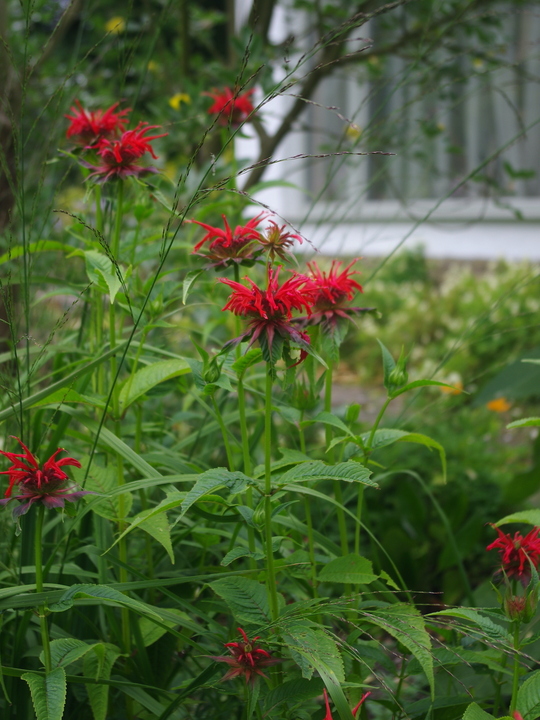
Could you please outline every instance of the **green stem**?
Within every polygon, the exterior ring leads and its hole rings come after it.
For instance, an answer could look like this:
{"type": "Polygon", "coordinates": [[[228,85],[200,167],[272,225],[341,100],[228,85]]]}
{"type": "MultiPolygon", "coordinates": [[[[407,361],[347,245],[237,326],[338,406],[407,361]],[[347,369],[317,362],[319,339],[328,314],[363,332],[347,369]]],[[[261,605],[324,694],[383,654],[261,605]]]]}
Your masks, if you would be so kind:
{"type": "Polygon", "coordinates": [[[313,590],[313,597],[318,599],[318,583],[316,569],[315,551],[314,546],[313,528],[309,496],[305,495],[304,498],[304,507],[306,522],[308,533],[308,550],[311,568],[311,574],[313,590]]]}
{"type": "Polygon", "coordinates": [[[215,395],[212,393],[211,399],[217,421],[221,431],[226,453],[230,472],[231,471],[234,471],[234,461],[228,437],[228,433],[220,411],[217,403],[215,399],[215,395]]]}
{"type": "MultiPolygon", "coordinates": [[[[45,508],[43,504],[39,504],[35,532],[35,570],[36,592],[40,594],[43,590],[43,575],[42,552],[42,534],[45,508]]],[[[44,604],[38,607],[38,611],[40,623],[41,636],[44,654],[44,663],[46,672],[49,673],[52,668],[50,645],[47,619],[46,614],[46,608],[44,604]]]]}
{"type": "Polygon", "coordinates": [[[364,455],[366,460],[371,449],[375,433],[383,417],[388,406],[394,397],[390,396],[386,400],[378,414],[369,436],[364,455]]]}
{"type": "Polygon", "coordinates": [[[273,368],[271,364],[267,362],[266,388],[265,391],[265,423],[264,440],[265,462],[265,524],[266,546],[266,566],[267,588],[272,619],[275,622],[278,616],[278,603],[272,543],[272,526],[271,515],[272,511],[271,498],[271,452],[272,430],[272,402],[273,368]]]}
{"type": "Polygon", "coordinates": [[[364,484],[359,484],[358,490],[356,516],[358,520],[358,523],[356,523],[355,532],[354,547],[354,551],[357,555],[360,554],[360,531],[361,527],[360,523],[362,518],[363,503],[364,489],[364,484]]]}
{"type": "MultiPolygon", "coordinates": [[[[343,556],[349,553],[348,545],[347,528],[345,514],[342,507],[336,507],[341,548],[343,556]]],[[[333,362],[329,360],[325,380],[325,411],[331,414],[332,406],[333,362]]],[[[334,494],[337,502],[342,506],[343,504],[341,485],[339,481],[333,481],[334,494]]],[[[326,444],[328,448],[332,440],[332,431],[331,426],[326,425],[326,444]]],[[[334,463],[334,449],[332,448],[327,454],[330,463],[334,463]]]]}
{"type": "Polygon", "coordinates": [[[513,646],[514,650],[513,676],[512,687],[512,695],[510,709],[510,714],[512,717],[516,707],[519,688],[519,675],[520,665],[519,661],[520,639],[520,621],[516,620],[514,623],[513,646]]]}

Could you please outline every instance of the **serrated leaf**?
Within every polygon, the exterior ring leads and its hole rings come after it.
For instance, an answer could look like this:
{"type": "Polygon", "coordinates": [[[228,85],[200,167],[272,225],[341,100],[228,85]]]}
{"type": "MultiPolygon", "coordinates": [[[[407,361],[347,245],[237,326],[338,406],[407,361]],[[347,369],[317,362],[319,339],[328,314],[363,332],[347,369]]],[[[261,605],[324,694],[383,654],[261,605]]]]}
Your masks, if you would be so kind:
{"type": "Polygon", "coordinates": [[[250,478],[238,471],[232,472],[224,468],[215,468],[202,473],[194,486],[186,495],[182,503],[180,517],[184,515],[194,503],[206,495],[218,489],[227,487],[232,495],[243,492],[248,486],[252,482],[250,478]]]}
{"type": "Polygon", "coordinates": [[[517,711],[522,714],[523,720],[537,720],[540,713],[540,670],[537,670],[534,674],[527,678],[519,689],[517,700],[517,711]]]}
{"type": "Polygon", "coordinates": [[[509,429],[517,428],[521,427],[540,426],[540,417],[530,417],[528,418],[523,418],[510,423],[506,426],[508,430],[509,429]]]}
{"type": "Polygon", "coordinates": [[[167,627],[162,627],[146,617],[140,617],[138,620],[144,646],[149,647],[163,636],[167,632],[167,628],[174,628],[181,624],[181,621],[185,620],[189,620],[188,616],[183,612],[175,608],[167,608],[167,613],[170,615],[177,615],[179,619],[177,623],[169,619],[162,619],[161,624],[167,627]]]}
{"type": "Polygon", "coordinates": [[[493,524],[497,527],[504,524],[515,523],[523,523],[536,526],[540,526],[540,509],[531,509],[510,514],[493,524]]]}
{"type": "Polygon", "coordinates": [[[372,472],[367,468],[361,464],[353,461],[342,462],[335,465],[327,465],[321,461],[314,461],[300,464],[287,471],[276,481],[278,485],[284,485],[290,483],[304,482],[316,480],[339,480],[347,482],[359,482],[374,487],[378,487],[377,483],[370,479],[372,472]]]}
{"type": "MultiPolygon", "coordinates": [[[[74,638],[63,638],[50,641],[51,661],[53,667],[66,667],[82,657],[95,646],[74,638]]],[[[44,664],[44,653],[40,653],[40,659],[44,664]]]]}
{"type": "Polygon", "coordinates": [[[271,621],[271,614],[268,602],[267,591],[265,586],[250,578],[236,577],[225,578],[209,583],[212,590],[224,600],[239,623],[263,625],[271,621]]]}
{"type": "Polygon", "coordinates": [[[159,614],[154,611],[151,606],[133,599],[117,590],[103,585],[81,584],[75,584],[66,591],[57,602],[49,604],[49,610],[52,612],[64,612],[72,607],[76,598],[82,597],[87,598],[93,598],[100,601],[109,602],[113,602],[127,607],[143,615],[151,615],[161,620],[159,614]]]}
{"type": "MultiPolygon", "coordinates": [[[[120,651],[115,645],[98,643],[94,648],[93,652],[86,655],[84,659],[83,668],[84,675],[92,678],[96,680],[109,680],[112,668],[115,662],[120,655],[120,651]]],[[[87,684],[86,686],[93,715],[94,720],[106,720],[108,707],[109,686],[105,684],[87,684]]]]}
{"type": "Polygon", "coordinates": [[[350,584],[368,584],[378,579],[378,575],[373,574],[372,562],[354,553],[332,560],[326,564],[319,574],[319,581],[324,582],[350,584]]]}
{"type": "Polygon", "coordinates": [[[187,273],[184,279],[182,286],[182,302],[184,306],[186,303],[189,292],[193,284],[204,271],[203,268],[199,270],[192,270],[187,273]]]}
{"type": "MultiPolygon", "coordinates": [[[[407,431],[391,428],[380,428],[374,433],[371,445],[372,449],[382,448],[393,444],[410,433],[407,431]]],[[[360,438],[366,445],[371,435],[369,431],[361,435],[360,438]]]]}
{"type": "Polygon", "coordinates": [[[335,641],[327,632],[319,628],[314,628],[306,623],[294,622],[284,628],[284,635],[288,648],[304,658],[308,664],[321,674],[326,673],[336,678],[338,682],[343,682],[345,678],[342,657],[335,641]]]}
{"type": "Polygon", "coordinates": [[[95,283],[103,289],[108,291],[111,305],[114,302],[116,295],[121,288],[122,284],[117,274],[117,270],[109,257],[104,254],[94,250],[84,251],[87,274],[90,280],[95,283]]]}
{"type": "Polygon", "coordinates": [[[22,679],[29,685],[32,701],[36,715],[37,720],[62,720],[66,697],[66,676],[63,668],[58,667],[48,673],[44,676],[33,673],[26,673],[22,675],[22,679]]]}
{"type": "Polygon", "coordinates": [[[440,611],[430,614],[434,616],[448,616],[468,620],[473,623],[490,639],[506,642],[508,644],[512,645],[512,639],[509,633],[500,625],[494,622],[489,618],[475,610],[468,608],[458,608],[440,611]]]}
{"type": "Polygon", "coordinates": [[[395,604],[390,607],[370,611],[363,614],[363,620],[374,624],[380,627],[404,645],[419,662],[428,680],[431,690],[432,698],[434,695],[434,685],[433,662],[431,651],[431,639],[425,628],[424,619],[418,610],[410,605],[400,604],[395,604]]]}
{"type": "Polygon", "coordinates": [[[151,364],[140,369],[126,381],[120,391],[119,398],[120,407],[123,412],[126,409],[134,402],[143,395],[159,384],[171,379],[191,372],[191,368],[187,360],[181,359],[169,359],[151,364]]]}
{"type": "Polygon", "coordinates": [[[381,341],[377,339],[382,352],[383,372],[383,381],[384,387],[388,390],[390,386],[389,380],[390,374],[395,367],[396,364],[390,352],[381,341]]]}
{"type": "Polygon", "coordinates": [[[93,502],[91,510],[99,516],[115,522],[119,520],[120,502],[120,497],[123,497],[123,508],[125,515],[129,514],[133,500],[131,493],[127,492],[121,495],[109,496],[107,495],[117,487],[118,483],[116,466],[101,467],[95,463],[92,464],[86,480],[85,479],[89,458],[85,456],[81,461],[82,468],[73,468],[72,473],[74,478],[84,489],[105,497],[99,499],[94,495],[88,495],[84,496],[86,503],[93,502]]]}
{"type": "Polygon", "coordinates": [[[123,538],[129,533],[146,522],[174,508],[181,506],[186,496],[186,493],[172,492],[167,495],[166,499],[163,500],[156,506],[140,513],[134,518],[130,520],[129,526],[117,537],[115,541],[107,551],[108,552],[123,538]]]}
{"type": "Polygon", "coordinates": [[[322,411],[317,416],[312,419],[306,420],[301,423],[301,427],[317,422],[337,428],[346,433],[349,437],[355,438],[355,436],[340,418],[330,412],[322,411]]]}
{"type": "MultiPolygon", "coordinates": [[[[164,511],[158,514],[155,514],[150,517],[146,517],[139,525],[139,527],[160,543],[167,552],[172,564],[174,564],[175,560],[174,554],[171,541],[170,531],[170,527],[167,516],[166,511],[164,511]]],[[[148,511],[142,511],[148,513],[148,511]]]]}

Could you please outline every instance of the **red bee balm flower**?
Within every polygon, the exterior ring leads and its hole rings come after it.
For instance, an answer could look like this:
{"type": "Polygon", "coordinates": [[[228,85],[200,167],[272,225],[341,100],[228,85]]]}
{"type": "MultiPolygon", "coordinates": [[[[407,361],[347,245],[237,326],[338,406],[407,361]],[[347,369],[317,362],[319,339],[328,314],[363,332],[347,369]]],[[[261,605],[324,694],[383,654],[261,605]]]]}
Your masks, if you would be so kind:
{"type": "Polygon", "coordinates": [[[65,501],[74,502],[86,494],[93,494],[88,491],[77,491],[70,482],[68,475],[60,468],[70,465],[81,468],[80,462],[71,457],[56,460],[57,455],[64,450],[60,448],[40,467],[38,460],[22,442],[19,438],[15,438],[24,450],[23,454],[0,451],[0,454],[5,456],[14,464],[7,470],[0,473],[9,475],[9,484],[5,493],[5,497],[0,503],[4,505],[14,499],[21,503],[12,511],[15,518],[25,514],[34,503],[40,503],[50,508],[64,507],[65,501]],[[19,494],[12,497],[12,492],[15,485],[19,485],[19,494]]]}
{"type": "Polygon", "coordinates": [[[114,137],[116,134],[125,130],[126,122],[125,115],[130,112],[130,109],[125,109],[115,113],[115,111],[120,103],[116,103],[106,110],[89,111],[83,108],[80,102],[76,99],[74,107],[70,108],[74,115],[65,115],[71,122],[66,134],[68,138],[72,137],[80,144],[87,145],[100,139],[114,137]]]}
{"type": "Polygon", "coordinates": [[[268,252],[269,259],[273,262],[276,256],[280,257],[282,260],[287,261],[290,250],[296,240],[300,245],[304,241],[300,235],[291,233],[285,230],[285,225],[280,227],[275,221],[271,220],[269,224],[259,241],[264,250],[268,252]]]}
{"type": "Polygon", "coordinates": [[[537,568],[540,561],[540,527],[534,527],[524,538],[519,531],[515,533],[513,538],[508,534],[503,533],[498,527],[492,525],[498,534],[498,538],[485,549],[489,550],[496,549],[500,552],[503,572],[510,578],[514,577],[518,578],[524,586],[528,585],[531,577],[530,562],[537,568]]]}
{"type": "Polygon", "coordinates": [[[214,99],[214,103],[208,110],[209,115],[215,114],[219,115],[218,123],[224,126],[230,125],[237,126],[246,121],[254,110],[254,107],[250,98],[254,91],[253,89],[249,90],[242,94],[227,87],[220,91],[216,89],[203,94],[207,95],[214,99]]]}
{"type": "Polygon", "coordinates": [[[229,225],[225,215],[221,215],[226,229],[219,228],[194,220],[190,221],[208,230],[206,234],[202,240],[194,246],[193,254],[199,254],[211,260],[213,266],[225,265],[254,259],[254,253],[260,248],[257,244],[260,240],[260,232],[256,229],[266,213],[261,213],[250,220],[243,226],[237,225],[233,231],[229,225]],[[203,245],[210,242],[207,253],[198,252],[203,245]]]}
{"type": "Polygon", "coordinates": [[[350,276],[360,273],[355,270],[349,270],[358,260],[354,259],[343,271],[339,272],[342,262],[334,260],[329,271],[321,271],[316,262],[308,263],[311,283],[314,299],[313,313],[308,323],[314,325],[322,324],[323,329],[334,331],[339,318],[349,319],[350,314],[369,311],[370,308],[347,307],[344,302],[352,300],[356,292],[363,292],[362,286],[350,276]]]}
{"type": "MultiPolygon", "coordinates": [[[[326,708],[326,714],[324,720],[333,720],[330,708],[327,691],[325,689],[323,690],[326,708]]],[[[359,702],[351,711],[353,717],[355,717],[358,711],[364,702],[371,693],[372,692],[368,691],[362,697],[359,702]]]]}
{"type": "Polygon", "coordinates": [[[305,349],[309,344],[309,336],[292,325],[292,311],[305,309],[307,313],[311,314],[312,298],[311,289],[308,278],[295,272],[280,287],[278,283],[279,267],[274,272],[269,265],[267,290],[261,290],[250,278],[245,278],[252,287],[247,287],[237,282],[221,278],[220,281],[234,290],[223,310],[231,310],[234,314],[250,318],[248,330],[243,334],[226,345],[235,345],[249,338],[250,345],[259,339],[263,352],[264,359],[270,362],[275,361],[272,350],[277,335],[280,341],[291,340],[302,348],[301,361],[307,354],[305,349]]]}
{"type": "Polygon", "coordinates": [[[116,178],[122,179],[132,175],[140,175],[150,172],[157,172],[156,168],[135,164],[148,151],[153,158],[157,158],[149,141],[159,138],[165,137],[167,133],[151,136],[144,136],[151,130],[160,126],[149,126],[142,121],[135,129],[124,132],[119,139],[111,140],[102,137],[95,146],[98,156],[102,159],[102,163],[96,167],[86,163],[82,163],[95,171],[89,177],[96,177],[98,182],[104,182],[116,178]]]}
{"type": "Polygon", "coordinates": [[[266,651],[258,647],[256,642],[259,638],[258,636],[250,640],[242,628],[237,628],[243,638],[243,641],[227,643],[223,646],[230,649],[232,657],[226,656],[209,656],[214,660],[227,663],[232,668],[223,676],[222,681],[225,681],[235,677],[243,676],[247,683],[254,684],[258,676],[266,677],[260,669],[282,662],[280,658],[274,658],[266,651]]]}

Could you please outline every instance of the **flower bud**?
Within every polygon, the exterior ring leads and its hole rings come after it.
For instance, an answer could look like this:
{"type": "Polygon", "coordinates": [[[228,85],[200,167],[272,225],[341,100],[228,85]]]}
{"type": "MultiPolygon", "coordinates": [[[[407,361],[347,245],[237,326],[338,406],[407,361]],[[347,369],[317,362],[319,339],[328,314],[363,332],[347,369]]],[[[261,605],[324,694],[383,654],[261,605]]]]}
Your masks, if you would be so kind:
{"type": "Polygon", "coordinates": [[[265,520],[265,502],[264,497],[258,504],[254,511],[253,516],[253,520],[254,524],[260,527],[264,524],[265,520]]]}
{"type": "Polygon", "coordinates": [[[538,592],[536,588],[526,592],[524,596],[513,595],[512,591],[508,587],[503,603],[503,609],[508,619],[514,621],[518,621],[527,623],[531,621],[536,612],[538,601],[538,592]]]}
{"type": "Polygon", "coordinates": [[[395,366],[390,373],[388,377],[388,384],[390,388],[399,388],[408,383],[408,374],[406,368],[407,358],[404,354],[404,349],[402,348],[399,358],[395,366]]]}
{"type": "Polygon", "coordinates": [[[221,368],[223,361],[219,362],[215,356],[208,365],[204,372],[203,377],[206,383],[215,383],[220,378],[221,374],[221,368]]]}

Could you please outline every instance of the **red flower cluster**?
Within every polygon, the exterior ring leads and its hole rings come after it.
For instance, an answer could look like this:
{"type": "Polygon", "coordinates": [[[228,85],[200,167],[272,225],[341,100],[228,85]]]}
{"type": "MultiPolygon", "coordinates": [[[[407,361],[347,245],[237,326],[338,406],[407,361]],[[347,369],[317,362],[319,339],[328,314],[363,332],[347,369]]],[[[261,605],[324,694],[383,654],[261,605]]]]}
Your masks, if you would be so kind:
{"type": "Polygon", "coordinates": [[[49,508],[64,507],[65,501],[74,502],[86,494],[92,494],[87,491],[76,491],[69,481],[69,476],[60,468],[69,465],[81,467],[80,461],[70,457],[56,460],[57,455],[64,450],[60,448],[40,467],[38,460],[23,443],[19,438],[15,438],[24,450],[22,454],[0,451],[0,454],[5,456],[12,462],[12,466],[7,470],[0,473],[9,475],[9,484],[5,494],[5,499],[0,500],[0,504],[4,505],[14,499],[21,503],[13,510],[13,516],[18,517],[27,513],[31,506],[35,503],[40,503],[49,508]],[[19,485],[19,494],[12,498],[12,492],[15,485],[19,485]]]}
{"type": "Polygon", "coordinates": [[[321,271],[316,262],[308,263],[314,298],[314,311],[308,323],[315,325],[321,324],[324,329],[334,331],[339,318],[348,319],[351,314],[368,311],[369,308],[346,307],[344,302],[352,300],[356,292],[363,292],[362,286],[355,280],[351,276],[360,272],[355,270],[349,270],[358,261],[355,259],[340,273],[341,261],[334,260],[329,271],[321,271]]]}
{"type": "Polygon", "coordinates": [[[93,148],[97,149],[97,153],[103,162],[96,166],[86,163],[82,163],[95,171],[89,176],[96,178],[98,182],[103,182],[117,178],[121,179],[134,175],[138,176],[150,172],[158,172],[155,168],[136,164],[146,152],[150,153],[155,160],[157,158],[149,141],[168,135],[166,133],[150,136],[145,136],[148,132],[160,126],[150,126],[142,121],[136,128],[122,133],[120,138],[112,140],[101,138],[93,148]]]}
{"type": "Polygon", "coordinates": [[[235,345],[246,339],[250,339],[250,345],[259,340],[266,360],[271,362],[273,357],[272,348],[276,339],[292,341],[302,348],[301,361],[306,357],[306,348],[309,344],[309,336],[296,328],[291,322],[293,310],[301,311],[305,309],[310,315],[312,304],[312,293],[309,279],[305,276],[295,273],[280,286],[278,281],[279,267],[274,272],[269,265],[267,289],[262,291],[250,278],[244,278],[250,283],[249,287],[228,279],[219,279],[234,290],[222,310],[231,310],[234,314],[251,319],[247,331],[226,345],[235,345]]]}
{"type": "Polygon", "coordinates": [[[218,121],[220,125],[225,126],[231,125],[235,127],[248,120],[250,115],[254,112],[254,107],[250,98],[254,91],[253,89],[249,90],[242,94],[228,87],[221,90],[214,89],[210,92],[202,93],[214,99],[214,102],[208,110],[208,114],[215,114],[219,116],[218,121]]]}
{"type": "Polygon", "coordinates": [[[253,261],[255,257],[254,253],[258,249],[261,235],[256,228],[264,217],[266,213],[261,213],[250,220],[243,226],[237,225],[233,231],[229,225],[226,216],[222,215],[225,229],[218,228],[199,221],[191,221],[207,230],[207,233],[201,241],[194,246],[193,254],[200,254],[212,261],[211,266],[215,267],[232,263],[240,263],[244,261],[253,261]],[[198,252],[203,245],[209,242],[208,252],[203,254],[198,252]]]}
{"type": "Polygon", "coordinates": [[[224,646],[230,649],[232,657],[226,656],[209,656],[214,660],[227,663],[232,668],[223,676],[222,681],[225,681],[235,677],[244,676],[246,683],[254,684],[258,676],[266,677],[260,669],[282,662],[280,658],[274,658],[266,651],[258,647],[256,642],[259,638],[258,636],[250,640],[242,628],[237,628],[244,640],[237,642],[226,643],[224,646]]]}
{"type": "Polygon", "coordinates": [[[83,108],[80,102],[76,99],[75,106],[71,108],[73,115],[65,115],[71,121],[67,131],[66,136],[85,146],[94,143],[103,138],[109,138],[114,137],[125,130],[127,120],[124,116],[129,113],[131,109],[125,109],[115,113],[119,103],[116,103],[106,110],[102,110],[90,111],[83,108]]]}
{"type": "MultiPolygon", "coordinates": [[[[330,708],[327,691],[325,689],[323,690],[326,708],[326,714],[324,720],[333,720],[330,708]]],[[[351,711],[353,717],[355,717],[358,711],[364,702],[371,693],[372,692],[368,691],[362,697],[359,702],[351,711]]]]}
{"type": "Polygon", "coordinates": [[[492,525],[498,534],[498,538],[485,549],[489,550],[497,549],[501,555],[502,569],[508,578],[516,577],[525,587],[529,584],[531,577],[530,562],[537,568],[540,561],[540,527],[534,527],[524,538],[518,531],[512,536],[503,532],[497,527],[492,525]]]}

